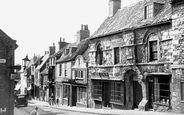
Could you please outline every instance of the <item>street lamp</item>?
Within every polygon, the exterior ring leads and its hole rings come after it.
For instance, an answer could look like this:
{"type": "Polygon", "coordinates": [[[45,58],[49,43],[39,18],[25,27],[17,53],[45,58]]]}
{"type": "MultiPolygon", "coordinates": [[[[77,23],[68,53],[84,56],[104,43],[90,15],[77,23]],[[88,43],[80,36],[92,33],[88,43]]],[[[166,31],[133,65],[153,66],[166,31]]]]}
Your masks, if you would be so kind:
{"type": "Polygon", "coordinates": [[[22,65],[24,69],[25,71],[25,69],[28,64],[30,60],[28,59],[28,55],[26,55],[26,57],[22,59],[22,65]]]}
{"type": "Polygon", "coordinates": [[[23,77],[26,77],[26,81],[25,82],[26,88],[24,89],[24,93],[27,94],[27,83],[28,85],[27,78],[27,72],[26,67],[29,65],[27,64],[31,61],[28,59],[28,55],[26,55],[26,57],[22,59],[23,73],[23,77]]]}

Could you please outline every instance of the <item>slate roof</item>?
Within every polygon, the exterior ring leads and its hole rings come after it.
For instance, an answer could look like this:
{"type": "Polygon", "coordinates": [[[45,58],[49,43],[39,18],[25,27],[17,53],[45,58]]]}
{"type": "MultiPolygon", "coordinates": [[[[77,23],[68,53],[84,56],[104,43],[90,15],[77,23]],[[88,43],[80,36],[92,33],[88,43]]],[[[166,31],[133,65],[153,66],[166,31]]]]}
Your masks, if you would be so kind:
{"type": "Polygon", "coordinates": [[[171,7],[170,0],[144,0],[137,3],[133,4],[129,6],[124,7],[118,10],[116,14],[115,15],[111,17],[107,17],[97,30],[97,31],[93,32],[95,33],[89,38],[93,39],[92,38],[100,37],[116,33],[117,32],[125,31],[130,29],[134,29],[146,26],[153,25],[169,21],[171,18],[172,13],[171,10],[172,10],[171,7]],[[160,3],[164,4],[162,8],[158,14],[153,18],[148,19],[144,19],[144,7],[146,4],[153,3],[153,2],[160,3]]]}
{"type": "MultiPolygon", "coordinates": [[[[65,56],[61,56],[61,57],[57,62],[57,63],[61,63],[65,62],[72,61],[79,55],[83,54],[88,47],[88,44],[89,38],[85,38],[87,39],[83,39],[81,42],[77,43],[73,43],[76,44],[73,46],[77,47],[77,48],[75,52],[71,54],[69,53],[70,54],[65,56]]],[[[72,46],[67,46],[70,47],[72,46]]]]}

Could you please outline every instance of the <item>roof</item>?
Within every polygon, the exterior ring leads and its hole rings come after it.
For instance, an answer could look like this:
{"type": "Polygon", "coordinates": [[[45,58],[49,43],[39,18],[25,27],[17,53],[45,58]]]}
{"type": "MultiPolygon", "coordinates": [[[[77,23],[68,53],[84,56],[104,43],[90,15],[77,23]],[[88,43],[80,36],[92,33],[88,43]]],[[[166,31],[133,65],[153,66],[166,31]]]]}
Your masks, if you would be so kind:
{"type": "Polygon", "coordinates": [[[175,3],[182,2],[184,0],[171,0],[171,3],[175,3]]]}
{"type": "Polygon", "coordinates": [[[77,48],[75,52],[71,54],[65,56],[61,56],[61,58],[56,62],[59,63],[66,62],[74,60],[76,57],[77,56],[83,54],[88,47],[88,44],[89,38],[85,38],[87,39],[83,39],[81,42],[77,43],[74,43],[77,45],[75,45],[77,48]]]}
{"type": "Polygon", "coordinates": [[[14,40],[8,36],[5,32],[0,29],[0,37],[4,44],[6,45],[10,45],[13,47],[10,47],[14,49],[14,50],[19,46],[16,44],[16,40],[14,40]]]}
{"type": "Polygon", "coordinates": [[[42,72],[41,70],[41,74],[46,75],[48,74],[48,68],[45,68],[42,72]]]}
{"type": "Polygon", "coordinates": [[[134,29],[146,26],[153,25],[165,22],[170,20],[172,15],[171,8],[170,0],[144,0],[137,3],[133,4],[129,6],[124,7],[121,9],[119,9],[115,15],[111,17],[107,17],[97,30],[94,33],[90,38],[95,38],[108,35],[113,34],[117,32],[126,31],[124,30],[134,29]],[[146,4],[153,3],[153,2],[160,3],[164,4],[162,8],[158,14],[153,18],[148,19],[144,19],[144,7],[146,4]]]}
{"type": "Polygon", "coordinates": [[[49,53],[47,53],[47,55],[46,53],[42,59],[42,63],[41,64],[37,66],[36,70],[38,70],[42,68],[42,67],[46,62],[49,58],[49,53]]]}

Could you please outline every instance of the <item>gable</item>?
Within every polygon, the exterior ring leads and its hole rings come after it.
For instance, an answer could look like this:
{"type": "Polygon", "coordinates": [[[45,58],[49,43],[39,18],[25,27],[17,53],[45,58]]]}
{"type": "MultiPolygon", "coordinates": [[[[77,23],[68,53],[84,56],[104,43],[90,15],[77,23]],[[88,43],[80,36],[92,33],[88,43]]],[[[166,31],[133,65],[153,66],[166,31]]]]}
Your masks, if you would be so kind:
{"type": "Polygon", "coordinates": [[[77,56],[75,60],[74,65],[72,68],[86,68],[86,64],[83,57],[80,55],[78,56],[77,56]]]}

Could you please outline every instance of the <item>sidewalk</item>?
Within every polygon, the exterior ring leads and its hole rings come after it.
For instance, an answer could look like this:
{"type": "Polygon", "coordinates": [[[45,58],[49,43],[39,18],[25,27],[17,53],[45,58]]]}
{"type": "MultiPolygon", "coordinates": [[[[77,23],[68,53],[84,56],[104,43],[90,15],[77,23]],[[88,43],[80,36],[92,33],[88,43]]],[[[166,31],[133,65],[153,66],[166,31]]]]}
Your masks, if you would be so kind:
{"type": "Polygon", "coordinates": [[[98,109],[90,108],[74,107],[64,106],[60,105],[59,107],[56,107],[56,105],[50,105],[46,102],[43,102],[35,100],[29,100],[28,102],[32,104],[34,104],[40,106],[50,107],[64,110],[68,111],[72,111],[77,112],[94,114],[107,115],[139,115],[137,114],[142,115],[184,115],[182,114],[166,113],[161,112],[147,111],[131,110],[127,110],[111,109],[98,109]]]}

